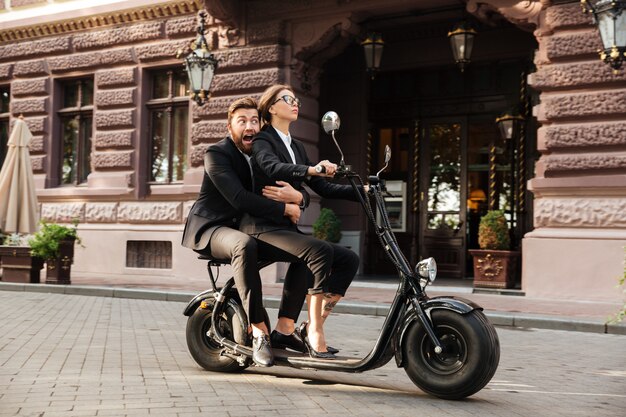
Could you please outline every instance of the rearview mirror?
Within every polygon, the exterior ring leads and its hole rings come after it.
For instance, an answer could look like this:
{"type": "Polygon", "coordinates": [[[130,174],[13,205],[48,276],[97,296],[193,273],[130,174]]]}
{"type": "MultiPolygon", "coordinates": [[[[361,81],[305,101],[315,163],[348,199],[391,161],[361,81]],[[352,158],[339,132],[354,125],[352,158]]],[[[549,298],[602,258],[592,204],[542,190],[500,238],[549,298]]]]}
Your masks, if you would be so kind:
{"type": "Polygon", "coordinates": [[[323,115],[321,123],[324,130],[327,134],[330,134],[336,130],[338,130],[340,126],[340,119],[337,113],[333,111],[329,111],[323,115]]]}
{"type": "Polygon", "coordinates": [[[385,148],[385,152],[384,161],[387,165],[391,158],[391,150],[388,144],[387,146],[386,144],[385,148]]]}

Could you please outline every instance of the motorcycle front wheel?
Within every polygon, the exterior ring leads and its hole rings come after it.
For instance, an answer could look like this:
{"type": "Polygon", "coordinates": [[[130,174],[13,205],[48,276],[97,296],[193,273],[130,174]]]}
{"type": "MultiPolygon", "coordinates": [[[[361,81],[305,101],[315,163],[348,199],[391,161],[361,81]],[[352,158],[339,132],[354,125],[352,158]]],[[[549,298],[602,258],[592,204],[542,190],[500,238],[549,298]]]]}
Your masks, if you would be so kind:
{"type": "MultiPolygon", "coordinates": [[[[223,347],[206,334],[212,326],[211,319],[215,299],[206,299],[206,308],[198,307],[188,320],[186,330],[186,338],[189,351],[196,362],[206,370],[217,372],[239,372],[245,369],[248,365],[242,365],[235,359],[222,355],[223,347]]],[[[218,325],[223,336],[242,345],[249,345],[247,329],[248,326],[246,316],[240,305],[232,300],[230,300],[219,318],[218,325]]]]}
{"type": "Polygon", "coordinates": [[[419,321],[415,320],[407,330],[403,339],[403,354],[405,371],[416,386],[427,393],[443,399],[461,399],[472,395],[482,389],[491,379],[495,373],[499,362],[500,352],[499,340],[495,329],[482,312],[475,310],[463,315],[448,310],[436,309],[431,314],[434,330],[443,348],[442,354],[435,353],[434,346],[428,335],[419,321]]]}

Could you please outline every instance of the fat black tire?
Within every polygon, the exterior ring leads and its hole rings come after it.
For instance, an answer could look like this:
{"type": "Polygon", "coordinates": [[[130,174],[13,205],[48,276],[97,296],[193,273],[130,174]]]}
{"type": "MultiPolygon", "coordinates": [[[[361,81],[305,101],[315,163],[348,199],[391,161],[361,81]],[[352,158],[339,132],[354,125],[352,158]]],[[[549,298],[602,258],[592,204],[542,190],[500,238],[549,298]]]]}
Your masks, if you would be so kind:
{"type": "MultiPolygon", "coordinates": [[[[193,358],[200,366],[209,371],[230,373],[243,371],[249,365],[242,365],[236,360],[222,355],[223,347],[206,335],[211,326],[211,317],[215,299],[206,299],[207,308],[197,308],[187,321],[186,336],[188,348],[193,358]]],[[[218,322],[222,335],[235,342],[244,345],[250,345],[247,329],[248,325],[246,315],[237,300],[229,299],[227,305],[218,322]]]]}
{"type": "Polygon", "coordinates": [[[403,364],[406,372],[415,385],[427,393],[443,399],[461,399],[472,395],[487,385],[495,373],[499,362],[500,352],[499,340],[495,329],[481,311],[475,310],[463,315],[448,310],[436,309],[431,314],[434,330],[444,349],[440,355],[435,353],[433,344],[420,322],[416,320],[410,324],[403,339],[403,364]]]}

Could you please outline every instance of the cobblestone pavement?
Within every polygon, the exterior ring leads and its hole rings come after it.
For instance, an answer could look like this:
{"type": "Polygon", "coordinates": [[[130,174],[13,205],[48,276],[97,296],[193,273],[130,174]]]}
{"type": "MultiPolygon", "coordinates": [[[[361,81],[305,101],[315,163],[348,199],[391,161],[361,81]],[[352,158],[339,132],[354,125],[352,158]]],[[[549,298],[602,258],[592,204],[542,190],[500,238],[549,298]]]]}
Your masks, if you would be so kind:
{"type": "MultiPolygon", "coordinates": [[[[391,363],[382,368],[361,374],[305,371],[286,368],[250,369],[240,374],[209,373],[199,368],[188,353],[184,335],[186,318],[181,314],[185,303],[7,291],[0,293],[0,416],[195,416],[204,414],[214,416],[480,416],[622,416],[626,407],[626,336],[566,331],[498,329],[502,347],[502,355],[498,372],[486,388],[465,401],[444,401],[426,395],[413,385],[403,371],[391,363]]],[[[337,314],[328,321],[327,332],[331,344],[341,348],[345,356],[362,356],[369,350],[383,321],[382,317],[337,314]]],[[[276,311],[270,311],[270,317],[275,319],[276,311]]]]}

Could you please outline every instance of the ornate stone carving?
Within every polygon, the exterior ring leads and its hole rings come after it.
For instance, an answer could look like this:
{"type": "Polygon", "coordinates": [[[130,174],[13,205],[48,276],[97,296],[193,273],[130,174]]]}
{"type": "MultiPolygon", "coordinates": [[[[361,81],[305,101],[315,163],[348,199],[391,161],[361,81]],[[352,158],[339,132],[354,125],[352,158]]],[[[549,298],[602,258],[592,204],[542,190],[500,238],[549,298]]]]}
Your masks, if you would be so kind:
{"type": "Polygon", "coordinates": [[[211,16],[225,23],[225,24],[234,28],[238,27],[237,19],[241,16],[241,0],[205,0],[203,3],[204,7],[211,16]]]}
{"type": "Polygon", "coordinates": [[[140,223],[163,222],[182,222],[182,203],[178,202],[123,202],[119,204],[118,213],[118,222],[123,223],[140,223]]]}
{"type": "Polygon", "coordinates": [[[31,156],[31,164],[33,171],[33,172],[38,173],[43,172],[45,164],[46,157],[47,156],[44,155],[40,156],[31,156]]]}
{"type": "Polygon", "coordinates": [[[598,115],[621,114],[626,113],[626,90],[613,90],[605,92],[561,95],[556,95],[543,98],[543,107],[546,119],[555,119],[569,117],[591,116],[598,115]]]}
{"type": "Polygon", "coordinates": [[[622,198],[544,198],[535,199],[534,208],[534,223],[535,227],[561,227],[622,228],[626,227],[626,199],[622,198]]]}
{"type": "Polygon", "coordinates": [[[543,157],[546,172],[555,171],[571,171],[594,170],[622,169],[626,168],[626,155],[612,154],[576,154],[574,155],[548,155],[543,157]]]}
{"type": "Polygon", "coordinates": [[[622,72],[615,74],[606,68],[606,65],[598,59],[591,62],[558,64],[546,65],[539,66],[537,72],[529,75],[529,84],[537,89],[544,90],[549,88],[562,87],[574,87],[579,88],[584,85],[589,85],[612,82],[626,81],[626,73],[622,72]]]}
{"type": "Polygon", "coordinates": [[[14,81],[11,85],[11,91],[14,96],[49,95],[49,83],[48,78],[44,79],[32,79],[20,81],[14,81]]]}
{"type": "Polygon", "coordinates": [[[119,69],[113,70],[101,70],[96,72],[96,85],[99,87],[107,87],[132,85],[136,85],[136,79],[135,77],[136,71],[134,67],[130,67],[126,68],[119,69]]]}
{"type": "Polygon", "coordinates": [[[120,111],[109,111],[107,112],[99,111],[95,113],[95,122],[96,128],[100,129],[113,128],[134,128],[134,110],[122,110],[120,111]]]}
{"type": "Polygon", "coordinates": [[[14,59],[24,57],[35,56],[39,57],[62,52],[70,53],[70,37],[55,37],[53,38],[34,41],[14,43],[4,46],[0,46],[0,59],[4,60],[9,59],[14,59]]]}
{"type": "Polygon", "coordinates": [[[130,129],[130,131],[99,132],[95,132],[95,149],[118,148],[131,147],[134,131],[130,129]]]}
{"type": "Polygon", "coordinates": [[[86,203],[85,212],[85,221],[89,223],[115,223],[117,220],[117,211],[118,203],[86,203]]]}
{"type": "Polygon", "coordinates": [[[226,121],[201,121],[192,125],[191,139],[194,144],[201,142],[215,142],[223,138],[228,134],[226,126],[226,121]]]}
{"type": "Polygon", "coordinates": [[[248,43],[253,44],[272,43],[276,44],[285,39],[285,26],[283,21],[271,21],[267,22],[250,23],[247,30],[248,43]]]}
{"type": "Polygon", "coordinates": [[[598,31],[590,28],[588,31],[572,33],[561,35],[555,35],[547,38],[545,44],[545,48],[547,56],[550,60],[573,57],[584,55],[590,55],[597,56],[597,51],[602,48],[602,43],[598,31]]]}
{"type": "Polygon", "coordinates": [[[187,221],[186,220],[190,211],[192,207],[195,202],[195,200],[190,200],[192,201],[187,201],[183,203],[183,221],[187,221]]]}
{"type": "Polygon", "coordinates": [[[581,12],[581,6],[579,1],[574,3],[568,4],[554,5],[548,8],[546,14],[546,24],[553,28],[564,28],[576,26],[589,26],[593,24],[593,20],[590,14],[585,14],[581,12]]]}
{"type": "Polygon", "coordinates": [[[162,37],[163,22],[151,22],[126,26],[125,27],[78,34],[73,37],[73,44],[77,51],[87,49],[109,47],[115,45],[119,45],[157,39],[162,37]]]}
{"type": "Polygon", "coordinates": [[[14,64],[11,63],[7,64],[0,64],[0,79],[4,80],[7,79],[11,78],[13,70],[13,65],[14,64]]]}
{"type": "Polygon", "coordinates": [[[106,152],[92,152],[92,163],[94,167],[98,169],[117,168],[132,168],[132,163],[133,151],[121,151],[113,152],[110,151],[106,152]]]}
{"type": "Polygon", "coordinates": [[[626,123],[622,122],[614,123],[604,123],[560,125],[548,126],[540,129],[540,133],[545,134],[545,145],[547,149],[565,148],[572,147],[584,147],[607,146],[626,145],[626,123]]]}
{"type": "Polygon", "coordinates": [[[28,114],[47,113],[47,107],[48,98],[36,98],[38,99],[33,99],[13,100],[11,103],[11,108],[12,114],[17,115],[24,114],[28,114]]]}
{"type": "Polygon", "coordinates": [[[35,4],[38,3],[46,3],[46,0],[11,0],[11,5],[13,8],[18,7],[35,4]]]}
{"type": "Polygon", "coordinates": [[[135,98],[134,100],[136,89],[132,88],[130,89],[111,90],[99,91],[96,93],[95,102],[98,108],[102,108],[120,106],[131,106],[135,104],[135,98]]]}
{"type": "Polygon", "coordinates": [[[43,133],[47,132],[46,128],[47,124],[47,117],[36,117],[32,118],[25,118],[24,120],[28,126],[32,134],[43,133]]]}
{"type": "Polygon", "coordinates": [[[245,76],[241,76],[241,74],[217,74],[214,78],[212,88],[213,92],[235,92],[240,90],[255,89],[260,89],[273,84],[282,82],[284,81],[284,77],[278,68],[273,68],[271,69],[247,72],[245,76]]]}
{"type": "Polygon", "coordinates": [[[190,158],[191,166],[194,167],[203,166],[204,160],[204,156],[208,147],[211,145],[207,144],[200,144],[195,146],[192,146],[190,158]]]}
{"type": "Polygon", "coordinates": [[[488,19],[491,11],[496,10],[508,20],[523,29],[532,31],[536,28],[540,27],[544,13],[541,12],[550,5],[551,0],[529,0],[525,1],[515,0],[468,0],[466,7],[467,11],[475,15],[481,20],[488,19]]]}
{"type": "Polygon", "coordinates": [[[228,48],[238,46],[242,40],[240,30],[231,28],[230,27],[220,26],[217,31],[219,48],[228,48]]]}
{"type": "Polygon", "coordinates": [[[194,16],[186,16],[181,18],[169,19],[165,24],[165,32],[168,37],[192,36],[196,33],[197,25],[197,18],[194,16]]]}
{"type": "Polygon", "coordinates": [[[29,149],[31,153],[40,153],[44,152],[44,144],[45,144],[43,136],[33,136],[33,137],[29,145],[29,149]]]}
{"type": "Polygon", "coordinates": [[[134,63],[135,59],[131,48],[125,48],[123,49],[111,50],[99,52],[95,52],[77,53],[65,56],[52,58],[48,58],[49,67],[52,72],[61,72],[92,68],[98,66],[125,65],[134,63]]]}
{"type": "Polygon", "coordinates": [[[140,45],[135,48],[139,61],[146,61],[165,58],[175,58],[178,50],[185,50],[189,45],[189,40],[176,40],[174,41],[170,41],[150,44],[148,45],[140,45]]]}
{"type": "Polygon", "coordinates": [[[15,65],[14,76],[34,76],[45,75],[49,74],[48,66],[45,60],[39,59],[40,60],[23,61],[17,62],[15,65]]]}
{"type": "Polygon", "coordinates": [[[42,203],[41,208],[41,218],[46,221],[51,222],[66,223],[70,223],[76,219],[80,222],[84,222],[85,203],[79,202],[73,203],[42,203]]]}

